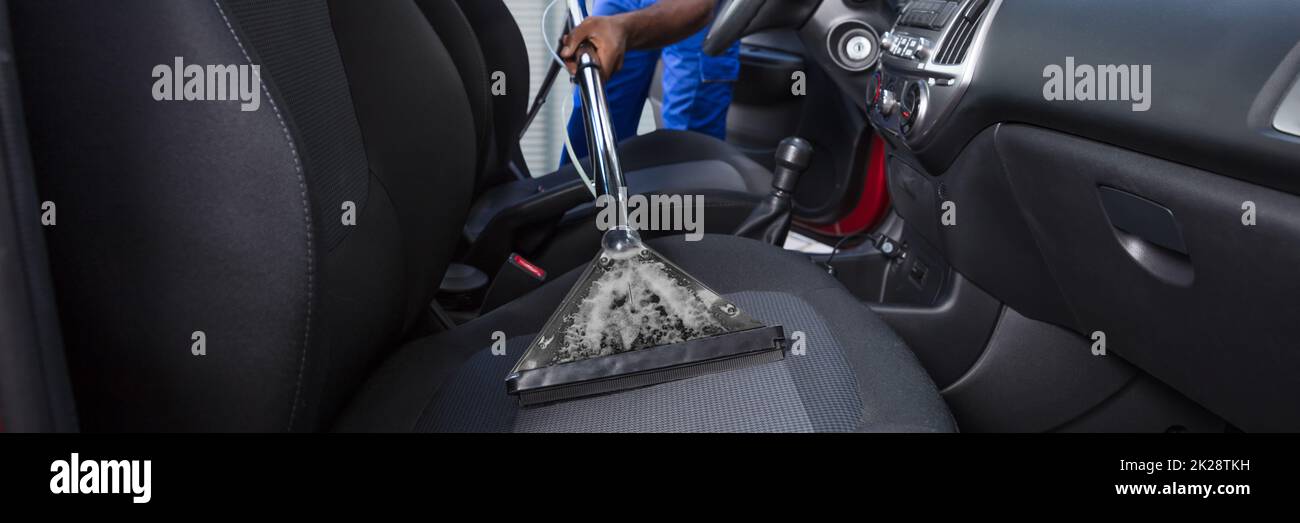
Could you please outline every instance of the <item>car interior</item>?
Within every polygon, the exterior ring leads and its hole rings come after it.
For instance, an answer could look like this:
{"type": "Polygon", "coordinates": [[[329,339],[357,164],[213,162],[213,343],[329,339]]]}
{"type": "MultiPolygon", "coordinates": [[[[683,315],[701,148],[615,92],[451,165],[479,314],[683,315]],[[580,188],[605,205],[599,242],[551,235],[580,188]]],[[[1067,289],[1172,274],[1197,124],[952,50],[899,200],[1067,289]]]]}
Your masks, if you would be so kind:
{"type": "MultiPolygon", "coordinates": [[[[0,238],[0,432],[1275,432],[1300,430],[1300,88],[1300,5],[1292,1],[1128,0],[728,0],[720,3],[703,47],[713,53],[740,42],[741,64],[724,140],[666,128],[622,140],[616,149],[631,194],[702,196],[704,237],[691,242],[678,231],[642,231],[647,244],[754,318],[799,334],[802,350],[775,361],[582,398],[523,406],[505,391],[504,379],[581,276],[602,242],[592,190],[572,164],[547,173],[530,171],[519,146],[547,80],[530,76],[528,39],[505,0],[0,0],[0,133],[2,139],[0,238]],[[149,71],[183,58],[185,63],[260,66],[261,109],[246,112],[228,102],[157,101],[149,71]],[[823,249],[787,249],[794,234],[823,249]]],[[[566,73],[550,89],[570,89],[566,73]]]]}

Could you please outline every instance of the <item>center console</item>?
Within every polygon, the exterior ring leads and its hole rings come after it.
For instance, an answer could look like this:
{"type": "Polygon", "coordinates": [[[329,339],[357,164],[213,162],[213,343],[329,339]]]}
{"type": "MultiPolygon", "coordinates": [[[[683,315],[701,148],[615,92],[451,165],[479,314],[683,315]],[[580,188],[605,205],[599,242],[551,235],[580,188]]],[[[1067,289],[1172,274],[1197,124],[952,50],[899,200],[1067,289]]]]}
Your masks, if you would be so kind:
{"type": "Polygon", "coordinates": [[[892,29],[880,37],[881,65],[868,83],[868,109],[872,123],[892,141],[914,149],[924,147],[932,132],[954,108],[969,85],[980,58],[980,52],[991,21],[1003,0],[911,0],[902,11],[892,29]]]}
{"type": "MultiPolygon", "coordinates": [[[[955,384],[984,352],[1003,310],[1002,303],[956,269],[959,261],[949,256],[953,241],[941,219],[964,180],[934,175],[948,170],[925,164],[925,158],[950,148],[946,142],[954,135],[946,120],[956,118],[958,106],[972,84],[992,22],[1003,0],[912,0],[905,5],[888,32],[881,35],[879,66],[867,81],[866,104],[870,123],[889,144],[886,150],[887,188],[896,219],[882,227],[881,234],[898,241],[898,251],[882,269],[867,272],[884,276],[856,284],[873,309],[911,346],[939,386],[955,384]]],[[[882,259],[877,255],[863,258],[867,262],[882,259]]],[[[963,215],[963,225],[977,222],[963,215]]]]}

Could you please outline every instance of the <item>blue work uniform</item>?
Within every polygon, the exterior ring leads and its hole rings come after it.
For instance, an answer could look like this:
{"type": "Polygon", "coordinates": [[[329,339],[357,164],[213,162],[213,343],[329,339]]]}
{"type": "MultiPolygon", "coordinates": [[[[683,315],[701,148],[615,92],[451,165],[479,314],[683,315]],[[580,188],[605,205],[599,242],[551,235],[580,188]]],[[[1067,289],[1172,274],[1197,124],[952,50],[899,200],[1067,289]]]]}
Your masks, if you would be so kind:
{"type": "MultiPolygon", "coordinates": [[[[718,56],[708,56],[702,50],[702,44],[708,32],[708,27],[688,38],[660,49],[631,50],[626,52],[622,68],[606,82],[606,95],[616,138],[621,140],[635,136],[643,109],[648,96],[658,61],[662,59],[664,64],[663,79],[662,119],[664,128],[696,131],[725,140],[727,112],[732,99],[732,85],[739,73],[739,42],[718,56]]],[[[574,110],[567,125],[575,155],[581,158],[587,155],[587,144],[579,97],[574,93],[574,110]]],[[[593,10],[596,16],[608,16],[638,10],[654,4],[657,0],[596,0],[593,10]]],[[[561,165],[568,163],[568,156],[561,154],[561,165]]]]}

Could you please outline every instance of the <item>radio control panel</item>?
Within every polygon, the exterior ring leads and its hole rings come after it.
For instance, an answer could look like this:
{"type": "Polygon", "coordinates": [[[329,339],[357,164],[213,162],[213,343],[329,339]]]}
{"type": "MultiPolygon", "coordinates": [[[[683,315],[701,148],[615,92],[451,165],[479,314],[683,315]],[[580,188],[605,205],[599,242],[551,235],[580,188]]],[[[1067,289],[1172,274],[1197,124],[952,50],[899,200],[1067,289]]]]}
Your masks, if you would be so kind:
{"type": "Polygon", "coordinates": [[[922,147],[930,132],[957,103],[967,87],[978,64],[980,47],[1002,0],[913,0],[908,3],[890,31],[880,37],[881,65],[868,82],[868,114],[876,128],[912,147],[922,147]]]}

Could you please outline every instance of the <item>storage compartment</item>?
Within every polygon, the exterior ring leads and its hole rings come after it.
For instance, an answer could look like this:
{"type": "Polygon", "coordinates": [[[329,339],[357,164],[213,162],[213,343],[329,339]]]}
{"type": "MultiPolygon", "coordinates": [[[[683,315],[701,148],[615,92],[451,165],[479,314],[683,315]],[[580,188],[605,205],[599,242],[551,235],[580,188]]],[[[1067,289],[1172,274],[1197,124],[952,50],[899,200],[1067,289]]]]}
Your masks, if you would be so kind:
{"type": "Polygon", "coordinates": [[[1300,198],[1284,193],[1076,137],[1021,125],[1004,125],[997,131],[996,144],[1012,189],[1043,258],[1078,322],[1077,331],[1086,336],[1104,332],[1107,351],[1118,354],[1246,431],[1300,430],[1300,275],[1300,198]]]}

